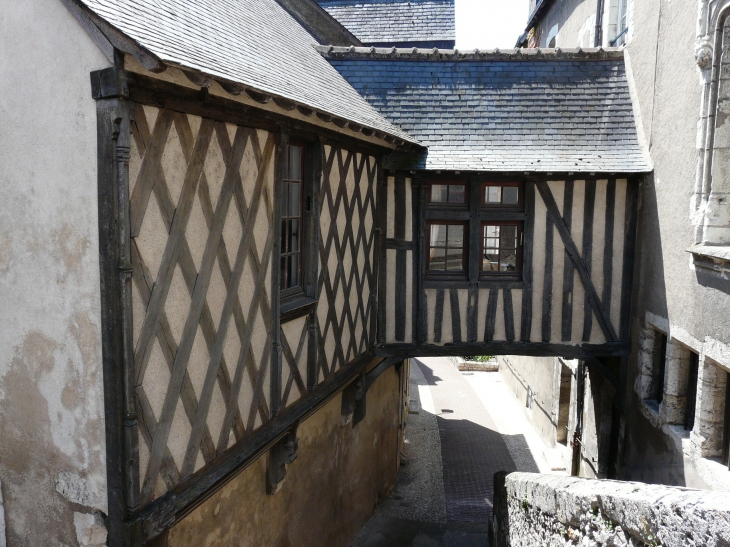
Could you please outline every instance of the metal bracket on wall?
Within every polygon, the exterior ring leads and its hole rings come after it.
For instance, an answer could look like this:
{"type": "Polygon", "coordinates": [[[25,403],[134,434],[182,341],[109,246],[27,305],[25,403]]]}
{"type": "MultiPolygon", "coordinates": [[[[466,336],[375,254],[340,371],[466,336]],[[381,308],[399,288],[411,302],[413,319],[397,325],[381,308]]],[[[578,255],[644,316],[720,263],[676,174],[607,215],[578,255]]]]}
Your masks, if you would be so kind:
{"type": "Polygon", "coordinates": [[[287,466],[291,464],[297,459],[299,439],[297,437],[297,423],[270,449],[269,454],[267,470],[267,493],[271,495],[276,494],[281,488],[286,478],[287,470],[287,466]]]}

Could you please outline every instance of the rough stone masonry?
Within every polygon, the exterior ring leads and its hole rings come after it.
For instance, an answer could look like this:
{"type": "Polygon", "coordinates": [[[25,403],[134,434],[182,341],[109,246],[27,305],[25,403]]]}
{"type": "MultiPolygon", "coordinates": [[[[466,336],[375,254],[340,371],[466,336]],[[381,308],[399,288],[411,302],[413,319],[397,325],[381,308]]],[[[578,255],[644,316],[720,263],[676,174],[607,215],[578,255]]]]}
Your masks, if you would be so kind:
{"type": "Polygon", "coordinates": [[[495,538],[497,547],[508,546],[580,546],[584,547],[609,546],[730,547],[730,497],[725,493],[644,484],[525,473],[511,473],[506,479],[505,495],[495,497],[495,519],[500,530],[508,530],[507,535],[495,538]],[[504,526],[505,515],[509,521],[508,526],[504,526]]]}

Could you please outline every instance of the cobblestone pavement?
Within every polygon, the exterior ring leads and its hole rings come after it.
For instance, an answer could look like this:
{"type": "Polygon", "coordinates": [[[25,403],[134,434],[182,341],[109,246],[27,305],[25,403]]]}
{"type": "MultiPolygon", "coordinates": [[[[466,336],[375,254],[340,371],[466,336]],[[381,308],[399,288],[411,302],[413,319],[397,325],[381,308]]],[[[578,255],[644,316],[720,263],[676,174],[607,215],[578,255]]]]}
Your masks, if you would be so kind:
{"type": "MultiPolygon", "coordinates": [[[[501,383],[497,383],[498,373],[461,373],[446,358],[423,358],[411,362],[410,414],[406,430],[405,461],[399,473],[397,485],[352,543],[352,547],[488,547],[487,531],[491,513],[493,493],[492,476],[499,470],[544,471],[549,468],[543,458],[539,445],[528,442],[521,432],[528,422],[515,415],[515,407],[506,404],[510,395],[501,383]]],[[[534,433],[527,437],[534,440],[534,433]]]]}

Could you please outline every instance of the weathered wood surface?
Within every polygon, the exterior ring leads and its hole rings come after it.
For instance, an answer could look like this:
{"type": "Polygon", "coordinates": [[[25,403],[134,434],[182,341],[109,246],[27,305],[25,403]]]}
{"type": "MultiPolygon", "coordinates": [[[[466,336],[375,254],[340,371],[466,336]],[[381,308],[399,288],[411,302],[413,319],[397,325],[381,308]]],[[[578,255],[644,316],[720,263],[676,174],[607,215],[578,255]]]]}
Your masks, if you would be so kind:
{"type": "MultiPolygon", "coordinates": [[[[512,341],[577,344],[582,342],[596,344],[628,339],[620,331],[622,317],[626,316],[630,302],[624,302],[620,313],[611,302],[631,292],[627,285],[633,266],[629,259],[634,253],[629,236],[636,230],[631,216],[637,205],[630,198],[638,183],[635,179],[595,178],[584,180],[547,180],[534,177],[525,181],[525,212],[488,212],[479,208],[480,195],[472,196],[471,211],[435,211],[427,206],[428,179],[420,179],[414,186],[414,234],[411,240],[395,237],[388,239],[389,247],[402,253],[413,247],[413,276],[406,281],[417,305],[413,325],[416,336],[412,341],[440,344],[488,341],[512,341]],[[487,220],[515,219],[516,215],[524,220],[522,277],[515,279],[487,279],[479,273],[479,242],[474,236],[481,237],[481,223],[487,220]],[[471,260],[462,278],[456,276],[446,279],[428,276],[425,267],[425,221],[429,218],[467,219],[470,231],[467,243],[471,260]]],[[[388,319],[398,325],[398,330],[385,339],[387,344],[409,342],[402,339],[400,299],[388,319]]],[[[403,286],[402,260],[398,260],[397,267],[387,271],[393,276],[395,294],[401,294],[399,287],[403,286]]],[[[402,177],[390,177],[395,187],[402,177]]]]}
{"type": "Polygon", "coordinates": [[[268,137],[262,151],[257,131],[136,105],[132,133],[139,171],[132,173],[131,215],[133,279],[144,314],[138,319],[136,358],[136,403],[144,422],[142,438],[148,452],[140,498],[144,505],[210,461],[271,415],[267,395],[262,394],[269,367],[251,352],[257,325],[271,324],[269,274],[273,243],[273,200],[267,174],[273,160],[274,138],[268,137]],[[155,346],[161,350],[170,378],[160,407],[160,394],[151,399],[149,394],[159,390],[159,371],[148,379],[150,357],[155,346]],[[173,428],[180,440],[177,409],[180,404],[189,423],[185,446],[171,450],[168,439],[173,428]],[[187,304],[185,324],[177,334],[171,326],[166,309],[176,309],[187,304]],[[238,338],[238,357],[228,363],[224,351],[231,336],[238,338]],[[239,394],[246,377],[252,395],[251,407],[242,409],[239,394]],[[179,272],[186,292],[169,294],[175,272],[179,272]],[[256,179],[243,182],[241,164],[248,164],[256,179]],[[200,350],[192,351],[200,335],[207,352],[202,362],[200,350]],[[235,242],[223,234],[237,225],[239,236],[235,242]],[[190,378],[195,370],[202,381],[196,390],[190,378]],[[162,258],[156,257],[154,249],[164,243],[162,258]],[[247,277],[245,291],[241,284],[246,271],[254,274],[247,277]],[[245,296],[251,289],[250,283],[257,288],[250,299],[245,296]],[[212,280],[220,285],[213,294],[210,290],[212,280]],[[210,413],[215,400],[217,405],[216,419],[210,413]],[[172,153],[178,153],[178,162],[169,161],[172,153]],[[255,238],[255,231],[268,235],[255,238]],[[188,227],[192,217],[195,228],[188,227]]]}

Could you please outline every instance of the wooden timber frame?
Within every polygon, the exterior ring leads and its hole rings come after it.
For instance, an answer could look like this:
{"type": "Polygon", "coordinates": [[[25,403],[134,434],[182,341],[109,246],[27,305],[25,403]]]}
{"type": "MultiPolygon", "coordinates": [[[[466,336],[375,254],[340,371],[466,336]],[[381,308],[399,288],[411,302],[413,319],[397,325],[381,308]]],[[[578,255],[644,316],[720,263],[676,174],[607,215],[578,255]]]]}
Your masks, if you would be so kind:
{"type": "MultiPolygon", "coordinates": [[[[367,171],[374,199],[383,194],[382,159],[390,148],[370,144],[325,128],[208,94],[206,88],[196,90],[124,70],[122,54],[117,53],[116,67],[91,73],[92,95],[97,102],[98,136],[98,176],[103,356],[109,507],[107,522],[110,547],[131,547],[164,544],[168,530],[211,496],[255,460],[295,435],[297,426],[357,380],[367,390],[381,373],[404,359],[378,357],[375,353],[378,305],[383,297],[374,289],[365,302],[359,302],[357,313],[368,323],[363,343],[343,353],[338,367],[330,366],[323,378],[319,376],[323,345],[310,342],[307,352],[287,345],[281,334],[281,322],[302,317],[306,320],[305,337],[319,339],[315,299],[296,310],[279,310],[278,267],[271,267],[271,370],[269,419],[262,426],[252,430],[244,439],[206,461],[204,467],[188,475],[162,495],[146,503],[140,470],[140,440],[142,417],[135,396],[136,382],[133,309],[134,276],[139,273],[139,256],[131,237],[142,221],[134,216],[130,186],[130,150],[134,148],[132,126],[138,104],[149,106],[269,132],[276,137],[274,195],[280,192],[282,172],[278,155],[290,136],[317,144],[307,152],[313,171],[311,219],[319,218],[320,201],[317,197],[324,160],[324,146],[332,147],[328,162],[343,162],[364,173],[364,162],[355,167],[355,152],[376,161],[367,171]],[[290,406],[282,406],[283,394],[292,388],[292,375],[286,385],[281,369],[295,367],[291,360],[303,352],[307,377],[294,382],[305,394],[290,406]],[[350,150],[347,159],[334,148],[350,150]]],[[[373,213],[370,275],[375,282],[380,279],[379,261],[383,215],[377,207],[373,213]]],[[[304,289],[309,296],[316,290],[320,254],[313,249],[314,260],[307,266],[304,289]]],[[[272,238],[272,264],[278,262],[278,231],[272,238]]],[[[311,242],[320,238],[318,222],[307,228],[311,242]]],[[[348,237],[362,239],[362,233],[348,237]]],[[[360,405],[364,414],[364,399],[360,405]]]]}
{"type": "MultiPolygon", "coordinates": [[[[299,424],[356,381],[362,395],[355,403],[355,425],[365,413],[365,395],[380,374],[408,358],[426,356],[508,355],[557,356],[580,359],[610,381],[616,392],[617,418],[622,408],[627,374],[638,197],[638,181],[636,175],[592,174],[591,179],[629,178],[624,222],[626,234],[621,282],[620,325],[617,333],[601,317],[600,303],[607,297],[587,290],[585,306],[594,310],[600,327],[606,334],[606,343],[570,344],[531,340],[531,306],[522,298],[520,320],[512,325],[512,333],[507,341],[478,341],[478,311],[473,294],[486,286],[490,288],[489,316],[496,314],[496,290],[520,288],[529,294],[539,286],[556,284],[549,274],[536,280],[532,257],[535,230],[534,205],[536,193],[548,199],[548,224],[566,244],[564,284],[571,284],[570,268],[575,268],[582,280],[586,281],[585,257],[591,250],[590,238],[582,240],[581,252],[570,236],[570,215],[562,216],[550,202],[547,180],[583,180],[587,177],[567,173],[545,176],[518,174],[525,184],[523,280],[519,281],[473,280],[436,282],[425,280],[425,212],[427,173],[395,173],[395,208],[411,207],[412,227],[405,226],[405,214],[389,238],[388,177],[383,167],[388,150],[321,127],[208,94],[206,89],[196,90],[127,71],[117,67],[92,73],[92,95],[97,101],[98,133],[98,174],[103,356],[109,505],[108,526],[110,547],[141,547],[165,538],[167,531],[258,458],[294,433],[299,424]],[[133,249],[130,243],[133,222],[130,212],[129,170],[132,122],[135,104],[148,105],[275,133],[278,153],[290,135],[362,152],[378,159],[375,181],[374,242],[372,272],[377,290],[369,294],[370,313],[367,346],[359,348],[351,359],[343,359],[320,379],[323,345],[308,344],[305,396],[289,406],[282,405],[282,392],[292,387],[283,385],[282,369],[288,361],[290,368],[296,348],[282,347],[277,274],[278,233],[273,239],[271,314],[271,350],[270,419],[247,437],[206,462],[205,466],[184,478],[164,494],[145,504],[141,498],[142,482],[139,466],[140,418],[135,400],[136,380],[133,327],[133,249]],[[448,293],[453,313],[464,312],[468,320],[462,341],[442,344],[428,343],[428,305],[425,292],[429,287],[440,290],[442,302],[448,293]],[[386,311],[390,304],[385,286],[390,281],[386,257],[391,250],[396,253],[395,275],[397,320],[395,341],[388,339],[386,311]],[[470,292],[467,308],[459,311],[455,291],[466,287],[470,292]],[[412,179],[410,203],[401,187],[406,178],[412,179]],[[406,317],[405,301],[412,300],[411,317],[406,317]],[[405,342],[407,321],[412,339],[405,342]]],[[[312,340],[320,339],[313,303],[302,315],[307,317],[305,328],[312,340]]],[[[318,155],[315,159],[317,178],[328,158],[318,155]]],[[[550,306],[540,316],[544,331],[550,323],[550,306]]],[[[317,283],[317,259],[309,272],[308,283],[317,283]]],[[[517,174],[505,174],[488,178],[513,180],[517,174]]],[[[275,193],[280,190],[281,172],[275,178],[275,193]]],[[[504,308],[505,319],[515,319],[511,309],[504,308]]],[[[472,175],[473,182],[485,179],[487,175],[472,175]]],[[[316,216],[320,214],[318,200],[314,200],[316,216]]],[[[473,224],[477,217],[466,216],[473,224]]],[[[318,225],[310,229],[318,235],[318,225]]]]}

